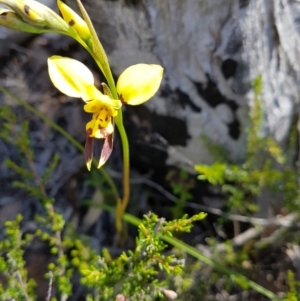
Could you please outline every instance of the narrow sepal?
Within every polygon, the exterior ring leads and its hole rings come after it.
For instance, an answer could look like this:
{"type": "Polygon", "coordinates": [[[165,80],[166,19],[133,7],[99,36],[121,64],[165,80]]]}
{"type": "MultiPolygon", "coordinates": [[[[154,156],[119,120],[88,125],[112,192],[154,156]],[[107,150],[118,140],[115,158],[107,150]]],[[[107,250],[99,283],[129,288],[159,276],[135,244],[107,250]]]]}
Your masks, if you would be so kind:
{"type": "Polygon", "coordinates": [[[90,172],[92,163],[93,157],[94,139],[95,138],[88,136],[90,135],[90,131],[88,129],[87,133],[85,147],[85,159],[87,168],[90,172]]]}
{"type": "Polygon", "coordinates": [[[107,97],[108,95],[110,99],[113,99],[113,96],[110,89],[107,84],[103,82],[104,83],[101,83],[103,90],[103,94],[107,95],[107,97]]]}
{"type": "Polygon", "coordinates": [[[104,165],[109,158],[112,152],[113,148],[113,134],[110,134],[105,138],[103,146],[101,152],[99,163],[97,168],[99,168],[104,165]]]}

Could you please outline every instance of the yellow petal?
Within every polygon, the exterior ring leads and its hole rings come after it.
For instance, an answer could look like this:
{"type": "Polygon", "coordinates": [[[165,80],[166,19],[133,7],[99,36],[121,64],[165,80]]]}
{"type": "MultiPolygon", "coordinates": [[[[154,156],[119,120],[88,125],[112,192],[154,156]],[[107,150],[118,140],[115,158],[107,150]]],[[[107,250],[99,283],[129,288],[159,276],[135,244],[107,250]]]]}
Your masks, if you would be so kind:
{"type": "Polygon", "coordinates": [[[82,95],[81,96],[84,101],[87,102],[91,100],[97,99],[101,99],[101,94],[104,95],[92,84],[84,87],[82,91],[82,95]]]}
{"type": "Polygon", "coordinates": [[[100,101],[96,100],[93,100],[84,105],[84,111],[88,113],[95,113],[99,111],[103,105],[100,101]]]}
{"type": "Polygon", "coordinates": [[[138,105],[143,103],[150,99],[157,91],[160,85],[162,78],[163,72],[163,68],[159,65],[138,64],[129,67],[121,74],[118,80],[117,85],[117,90],[120,96],[124,102],[130,105],[138,105]]]}
{"type": "Polygon", "coordinates": [[[94,79],[92,74],[90,70],[83,64],[77,60],[65,57],[57,56],[53,56],[48,59],[48,70],[50,78],[55,87],[63,93],[71,97],[76,97],[78,98],[87,97],[86,93],[87,87],[94,85],[94,79]]]}
{"type": "MultiPolygon", "coordinates": [[[[104,110],[108,115],[113,117],[117,116],[117,111],[111,104],[107,104],[107,103],[97,99],[89,102],[84,106],[84,111],[88,113],[94,113],[95,115],[104,114],[104,110]]],[[[105,127],[105,125],[102,125],[102,127],[105,127]]]]}
{"type": "Polygon", "coordinates": [[[94,85],[89,85],[91,86],[87,86],[85,90],[82,93],[82,99],[86,102],[88,102],[92,100],[97,100],[101,101],[104,105],[109,106],[117,110],[117,109],[121,108],[122,104],[119,99],[116,100],[111,98],[107,95],[104,94],[97,89],[94,85]]]}
{"type": "Polygon", "coordinates": [[[94,118],[86,124],[86,132],[89,133],[90,138],[92,135],[91,131],[89,130],[93,130],[94,127],[96,122],[96,118],[95,120],[94,118]]]}
{"type": "Polygon", "coordinates": [[[113,99],[108,95],[102,93],[96,88],[95,87],[94,94],[94,99],[97,99],[109,106],[111,106],[116,109],[117,109],[121,108],[122,104],[119,99],[113,99]]]}
{"type": "Polygon", "coordinates": [[[91,36],[90,32],[86,23],[79,15],[68,6],[64,3],[62,1],[58,0],[57,3],[60,12],[63,17],[63,18],[70,26],[74,28],[74,29],[80,37],[84,40],[88,40],[91,36]]]}

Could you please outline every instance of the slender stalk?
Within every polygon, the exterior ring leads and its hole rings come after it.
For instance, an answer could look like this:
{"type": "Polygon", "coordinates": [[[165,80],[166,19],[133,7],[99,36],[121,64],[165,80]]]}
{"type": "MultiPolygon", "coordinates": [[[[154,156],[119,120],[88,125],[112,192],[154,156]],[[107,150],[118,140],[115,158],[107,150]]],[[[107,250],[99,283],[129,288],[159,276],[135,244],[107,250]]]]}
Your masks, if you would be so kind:
{"type": "MultiPolygon", "coordinates": [[[[93,42],[93,49],[88,46],[78,35],[67,33],[66,34],[72,37],[84,47],[89,53],[93,58],[99,68],[106,78],[109,87],[111,91],[112,95],[114,99],[119,99],[114,80],[112,74],[108,59],[102,46],[98,38],[90,18],[80,0],[77,0],[80,10],[89,28],[93,42]]],[[[121,216],[125,211],[127,207],[129,201],[130,193],[130,186],[129,182],[130,172],[130,159],[128,138],[123,124],[122,111],[123,110],[119,109],[118,114],[116,118],[116,124],[120,134],[122,146],[123,154],[123,196],[121,202],[118,198],[117,201],[116,227],[119,233],[122,229],[121,222],[121,216]]]]}
{"type": "MultiPolygon", "coordinates": [[[[118,128],[121,139],[123,155],[123,195],[120,206],[118,201],[117,205],[118,209],[117,212],[116,221],[117,229],[121,230],[120,229],[120,223],[122,214],[124,213],[127,207],[129,201],[130,193],[130,185],[129,181],[130,177],[130,151],[128,139],[126,131],[124,127],[123,120],[122,110],[119,108],[117,117],[115,119],[117,128],[118,128]]],[[[110,68],[109,67],[109,72],[106,73],[106,79],[111,92],[114,99],[118,99],[119,97],[117,92],[116,87],[110,68]]],[[[83,43],[79,40],[77,41],[88,51],[95,61],[102,71],[101,63],[100,62],[91,49],[86,46],[87,45],[83,43]]]]}
{"type": "Polygon", "coordinates": [[[122,120],[122,112],[118,115],[116,119],[116,124],[117,124],[121,139],[123,148],[123,191],[122,208],[122,212],[124,212],[125,211],[128,204],[130,193],[130,182],[129,184],[130,176],[130,166],[129,149],[129,145],[127,136],[122,120]]]}

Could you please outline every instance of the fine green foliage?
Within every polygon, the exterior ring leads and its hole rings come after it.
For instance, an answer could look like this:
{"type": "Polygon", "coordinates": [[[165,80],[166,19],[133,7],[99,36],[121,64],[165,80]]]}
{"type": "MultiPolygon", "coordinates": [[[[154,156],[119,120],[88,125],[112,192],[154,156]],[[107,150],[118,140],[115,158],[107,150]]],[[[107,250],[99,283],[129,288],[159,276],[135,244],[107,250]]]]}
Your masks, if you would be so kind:
{"type": "MultiPolygon", "coordinates": [[[[0,285],[0,300],[35,300],[35,281],[27,279],[27,273],[23,256],[23,248],[31,242],[33,237],[38,237],[48,243],[52,254],[56,256],[56,260],[48,265],[49,271],[46,275],[56,287],[59,293],[57,297],[65,300],[72,295],[72,275],[76,270],[80,275],[80,284],[90,290],[86,296],[87,300],[114,300],[118,294],[126,295],[126,300],[152,300],[156,298],[163,299],[165,294],[175,293],[165,287],[167,283],[165,280],[168,275],[176,276],[182,274],[185,260],[176,258],[174,254],[163,254],[167,246],[160,238],[160,234],[170,236],[173,231],[183,231],[188,232],[192,226],[192,222],[203,219],[206,215],[201,213],[189,219],[185,215],[182,219],[166,222],[163,218],[159,218],[150,212],[138,226],[139,235],[136,239],[136,247],[133,251],[124,252],[118,257],[113,260],[107,250],[103,250],[101,256],[89,246],[87,238],[79,238],[75,232],[69,229],[69,237],[65,237],[59,244],[55,235],[50,235],[52,230],[61,230],[50,225],[51,231],[41,228],[33,235],[26,235],[24,239],[20,229],[21,215],[14,221],[6,222],[6,238],[0,246],[0,274],[5,278],[4,285],[0,285]],[[67,250],[71,251],[69,257],[65,255],[67,250]],[[59,254],[64,251],[63,255],[59,254]]],[[[38,218],[43,226],[44,221],[38,218]]]]}
{"type": "Polygon", "coordinates": [[[300,281],[295,279],[295,275],[290,269],[287,274],[287,283],[289,287],[289,290],[286,295],[284,299],[284,301],[298,301],[300,297],[300,281]]]}
{"type": "MultiPolygon", "coordinates": [[[[181,274],[184,265],[184,261],[176,258],[173,254],[167,255],[163,252],[167,246],[159,237],[162,234],[170,235],[174,231],[189,231],[192,221],[201,219],[206,215],[200,214],[190,219],[185,218],[168,222],[163,219],[159,219],[155,214],[150,213],[144,216],[144,220],[139,224],[138,229],[139,234],[136,240],[136,248],[132,251],[124,252],[117,258],[113,260],[105,250],[101,257],[93,255],[89,259],[90,263],[88,266],[83,254],[90,254],[86,249],[85,245],[78,241],[76,243],[77,250],[72,250],[73,264],[77,266],[81,276],[81,283],[90,288],[97,288],[101,293],[101,300],[109,300],[118,294],[126,296],[127,300],[151,300],[154,298],[162,297],[164,289],[166,273],[173,276],[181,274]]],[[[94,300],[91,295],[89,300],[94,300]]]]}
{"type": "Polygon", "coordinates": [[[20,229],[20,224],[22,220],[21,215],[18,215],[14,221],[8,221],[5,223],[6,231],[6,239],[0,242],[0,277],[5,280],[0,282],[0,300],[3,301],[9,300],[28,301],[35,300],[34,296],[34,292],[36,284],[32,279],[28,279],[25,261],[23,257],[24,253],[24,247],[30,243],[32,239],[32,235],[26,235],[24,238],[20,229]]]}
{"type": "MultiPolygon", "coordinates": [[[[252,288],[274,300],[276,296],[245,277],[208,258],[195,249],[172,236],[172,232],[190,232],[193,223],[204,218],[205,214],[201,213],[190,218],[184,216],[180,219],[167,222],[153,214],[145,215],[143,222],[128,214],[124,214],[124,220],[139,227],[139,234],[136,239],[136,249],[122,253],[119,257],[113,259],[107,250],[103,250],[101,255],[91,248],[87,237],[79,236],[71,225],[66,225],[63,216],[55,210],[53,199],[47,196],[45,186],[59,159],[55,156],[41,177],[34,172],[35,160],[28,134],[28,122],[19,124],[16,117],[12,111],[6,108],[1,108],[0,115],[2,120],[1,137],[13,145],[20,147],[24,160],[15,164],[8,160],[8,166],[12,166],[19,180],[12,184],[22,189],[43,202],[44,214],[36,217],[37,231],[30,235],[22,233],[21,217],[18,217],[16,222],[8,222],[6,236],[1,245],[0,263],[2,268],[0,277],[5,277],[1,288],[5,294],[5,300],[19,296],[18,300],[36,300],[34,281],[27,278],[27,273],[23,253],[33,239],[44,241],[48,246],[53,257],[45,277],[49,279],[49,289],[47,293],[47,300],[67,299],[72,296],[74,281],[73,275],[79,275],[79,283],[86,288],[86,300],[113,300],[117,297],[126,296],[127,300],[151,300],[155,298],[175,298],[177,294],[169,286],[167,279],[183,279],[184,285],[174,286],[181,292],[188,283],[190,278],[183,274],[184,261],[171,254],[166,254],[165,249],[168,245],[162,242],[164,241],[184,251],[225,275],[231,275],[231,279],[240,284],[245,282],[248,288],[252,288]],[[13,253],[13,263],[18,261],[18,271],[15,265],[9,265],[8,255],[13,253]],[[18,237],[19,241],[14,240],[10,237],[18,237]],[[54,286],[56,294],[52,296],[54,286]],[[28,185],[34,182],[39,185],[28,185]],[[12,232],[10,225],[14,225],[12,232]],[[29,146],[22,149],[23,145],[29,146]],[[18,275],[22,275],[21,279],[18,275]]],[[[102,205],[103,209],[111,211],[109,207],[102,205]]],[[[90,182],[94,184],[97,177],[90,182]]],[[[205,284],[202,291],[205,294],[205,284]]],[[[111,195],[108,191],[107,196],[111,195]]]]}
{"type": "MultiPolygon", "coordinates": [[[[231,162],[226,152],[222,152],[218,146],[214,146],[206,137],[205,141],[209,149],[217,156],[217,161],[211,165],[203,165],[199,164],[195,166],[195,170],[199,173],[198,179],[208,181],[210,184],[219,186],[224,194],[228,197],[227,206],[230,211],[238,212],[244,214],[255,212],[258,208],[255,199],[260,196],[263,192],[268,191],[273,195],[280,195],[283,200],[283,204],[290,210],[299,210],[298,202],[299,196],[297,177],[298,175],[289,157],[284,155],[283,149],[279,146],[273,138],[262,133],[262,124],[263,112],[260,99],[261,89],[261,77],[257,77],[253,87],[255,94],[254,101],[250,117],[250,124],[248,132],[248,138],[246,158],[244,163],[240,165],[231,162]]],[[[290,148],[295,147],[295,134],[293,131],[290,141],[290,148]]],[[[286,151],[287,155],[290,152],[286,151]]]]}
{"type": "MultiPolygon", "coordinates": [[[[46,277],[49,281],[48,290],[43,297],[47,301],[65,300],[72,299],[75,289],[80,286],[82,298],[89,301],[108,300],[157,300],[167,298],[174,301],[178,294],[170,289],[167,278],[184,277],[183,286],[174,285],[183,292],[190,287],[190,277],[182,276],[185,262],[166,249],[171,245],[201,261],[223,275],[227,282],[231,280],[244,289],[252,289],[273,300],[278,300],[276,295],[235,271],[229,269],[225,266],[244,259],[235,256],[233,248],[227,244],[225,263],[216,261],[205,255],[195,248],[173,237],[173,233],[190,231],[194,223],[205,218],[206,214],[200,213],[189,218],[184,213],[186,202],[193,197],[190,192],[194,185],[185,172],[181,171],[178,178],[175,174],[170,174],[168,179],[173,190],[179,199],[173,210],[174,220],[168,222],[152,213],[146,214],[142,220],[125,213],[130,197],[130,185],[129,144],[124,126],[121,106],[125,104],[137,105],[146,101],[156,93],[162,80],[163,70],[162,66],[140,64],[127,68],[115,84],[107,57],[91,21],[80,0],[77,1],[84,20],[59,0],[61,17],[49,8],[33,0],[0,0],[13,10],[3,12],[1,25],[34,33],[53,32],[67,35],[75,39],[91,55],[106,79],[104,95],[95,87],[92,73],[80,62],[70,58],[52,56],[48,59],[49,75],[54,85],[64,94],[90,101],[85,106],[86,112],[93,114],[87,125],[86,132],[85,156],[88,169],[91,168],[93,153],[93,139],[105,139],[97,167],[104,164],[112,152],[114,123],[119,131],[123,152],[123,197],[119,197],[117,188],[108,174],[102,169],[102,175],[109,184],[110,189],[105,187],[104,179],[95,173],[89,183],[102,190],[102,195],[105,201],[100,204],[101,209],[109,211],[107,203],[114,200],[115,224],[119,242],[123,241],[126,230],[123,226],[123,220],[138,226],[138,234],[133,249],[114,256],[104,249],[100,254],[90,246],[89,238],[79,234],[71,225],[67,224],[63,214],[55,205],[55,199],[47,194],[48,183],[60,159],[57,155],[53,156],[44,171],[37,168],[35,153],[31,145],[28,121],[20,122],[13,112],[6,108],[0,108],[1,138],[19,152],[18,160],[6,159],[6,167],[16,175],[12,185],[16,190],[25,192],[40,205],[41,212],[34,220],[35,229],[29,234],[24,232],[22,216],[18,215],[15,221],[6,221],[4,238],[0,245],[0,300],[37,300],[35,282],[28,278],[24,254],[36,240],[48,248],[50,256],[46,277]],[[156,72],[148,72],[149,68],[156,72]]],[[[288,180],[284,181],[274,165],[284,166],[285,160],[280,149],[272,139],[259,138],[260,116],[261,109],[254,106],[253,125],[253,136],[249,133],[248,162],[242,167],[220,160],[213,169],[200,165],[195,168],[202,174],[200,178],[221,186],[224,192],[230,196],[229,204],[242,212],[241,202],[247,197],[257,196],[265,189],[288,189],[290,199],[294,198],[294,172],[283,174],[288,180]],[[262,154],[267,154],[267,160],[256,160],[262,154]]],[[[0,91],[8,94],[24,107],[46,122],[59,132],[71,143],[82,151],[83,147],[60,127],[28,104],[14,96],[1,86],[0,91]]],[[[260,94],[260,78],[254,86],[256,97],[260,94]]],[[[247,202],[246,210],[255,210],[253,203],[247,202]]],[[[291,292],[294,296],[295,286],[291,277],[291,292]]],[[[213,282],[217,282],[218,273],[212,273],[213,282]]],[[[260,103],[256,98],[255,105],[260,103]]]]}

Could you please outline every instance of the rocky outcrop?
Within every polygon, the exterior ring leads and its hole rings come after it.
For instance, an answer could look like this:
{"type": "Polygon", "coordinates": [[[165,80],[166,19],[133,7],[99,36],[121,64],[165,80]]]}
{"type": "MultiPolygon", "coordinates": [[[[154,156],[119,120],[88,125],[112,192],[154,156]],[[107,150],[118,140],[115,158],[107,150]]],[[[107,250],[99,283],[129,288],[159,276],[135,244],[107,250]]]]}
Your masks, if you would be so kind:
{"type": "Polygon", "coordinates": [[[130,108],[130,118],[135,124],[145,126],[148,134],[141,138],[151,140],[156,134],[167,140],[168,163],[184,166],[197,162],[206,163],[211,162],[212,158],[204,146],[200,135],[205,135],[228,150],[234,160],[242,161],[245,154],[245,129],[248,123],[249,105],[253,99],[252,81],[258,76],[262,76],[263,84],[262,100],[265,113],[264,127],[261,134],[270,133],[280,142],[284,142],[288,134],[295,106],[298,102],[299,88],[298,82],[300,64],[299,55],[299,36],[297,31],[299,3],[285,0],[255,0],[251,1],[241,0],[200,1],[196,0],[183,1],[179,0],[115,1],[98,1],[86,0],[85,5],[94,22],[102,42],[107,50],[113,71],[116,76],[129,65],[140,62],[163,64],[165,71],[164,83],[160,93],[146,105],[145,114],[139,115],[140,110],[130,108]],[[158,118],[166,122],[154,121],[153,114],[158,118]]]}

